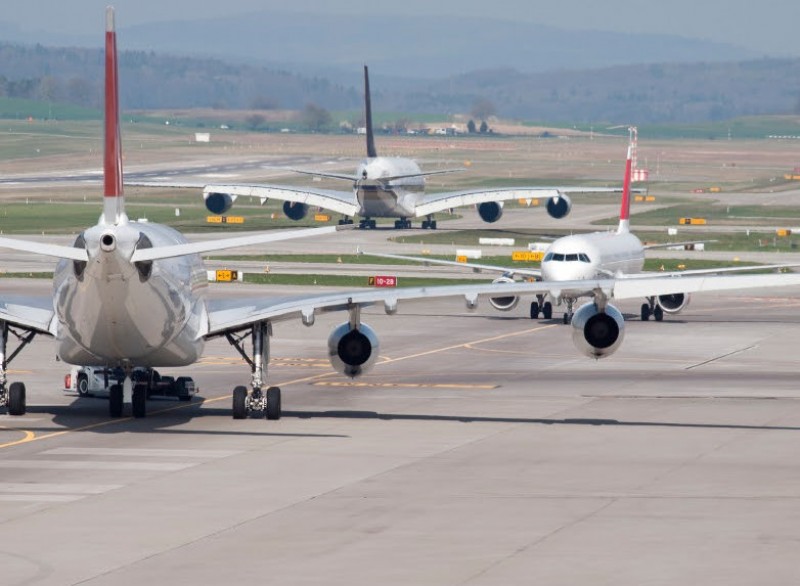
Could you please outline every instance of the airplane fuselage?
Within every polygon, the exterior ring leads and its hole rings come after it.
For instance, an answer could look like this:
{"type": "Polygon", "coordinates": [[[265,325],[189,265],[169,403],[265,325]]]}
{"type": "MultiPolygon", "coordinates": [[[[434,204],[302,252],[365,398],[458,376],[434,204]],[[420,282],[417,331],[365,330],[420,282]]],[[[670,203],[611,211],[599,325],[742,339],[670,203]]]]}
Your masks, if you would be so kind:
{"type": "Polygon", "coordinates": [[[598,232],[594,233],[568,236],[557,239],[548,249],[541,264],[541,272],[543,280],[563,281],[600,278],[625,274],[633,274],[641,272],[644,266],[644,248],[639,238],[629,232],[598,232]]]}
{"type": "Polygon", "coordinates": [[[360,207],[359,216],[375,218],[415,218],[415,208],[424,195],[425,179],[419,166],[414,160],[398,157],[373,157],[361,161],[355,175],[360,178],[355,184],[356,196],[360,207]],[[385,182],[381,179],[400,176],[385,182]]]}
{"type": "Polygon", "coordinates": [[[203,336],[208,326],[205,300],[207,277],[200,255],[182,256],[135,264],[129,260],[136,248],[146,248],[186,243],[185,239],[179,232],[160,224],[127,222],[117,225],[100,224],[85,231],[75,244],[80,247],[84,242],[89,256],[88,263],[63,260],[57,266],[54,281],[57,353],[66,363],[116,366],[126,362],[132,366],[179,366],[191,364],[200,358],[204,345],[203,336]]]}

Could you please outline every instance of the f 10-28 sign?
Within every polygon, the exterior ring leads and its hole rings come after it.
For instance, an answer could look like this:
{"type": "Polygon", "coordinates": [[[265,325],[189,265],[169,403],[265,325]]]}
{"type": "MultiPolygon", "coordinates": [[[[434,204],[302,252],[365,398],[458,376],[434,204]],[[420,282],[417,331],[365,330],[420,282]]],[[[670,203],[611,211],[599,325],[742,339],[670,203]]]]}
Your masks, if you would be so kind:
{"type": "Polygon", "coordinates": [[[370,276],[368,279],[369,286],[380,287],[397,287],[397,276],[378,276],[370,276]]]}

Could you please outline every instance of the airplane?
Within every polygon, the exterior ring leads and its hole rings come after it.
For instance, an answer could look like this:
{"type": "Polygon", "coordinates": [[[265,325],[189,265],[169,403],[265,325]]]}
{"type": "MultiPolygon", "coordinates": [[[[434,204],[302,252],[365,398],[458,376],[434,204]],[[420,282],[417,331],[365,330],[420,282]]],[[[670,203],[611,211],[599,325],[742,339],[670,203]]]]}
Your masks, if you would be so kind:
{"type": "Polygon", "coordinates": [[[135,367],[175,367],[193,364],[201,357],[206,340],[223,337],[246,359],[252,374],[250,389],[237,385],[232,392],[233,418],[242,419],[253,413],[275,420],[281,417],[281,390],[266,385],[273,322],[299,317],[304,325],[313,325],[317,312],[346,311],[349,319],[334,329],[328,338],[328,352],[333,368],[352,378],[367,372],[377,360],[379,344],[374,330],[361,321],[361,309],[382,303],[387,314],[395,314],[399,300],[462,296],[469,307],[475,308],[479,297],[500,293],[527,292],[527,284],[483,284],[437,287],[358,290],[287,297],[209,298],[206,271],[200,255],[208,252],[326,234],[342,229],[338,226],[266,233],[190,243],[180,232],[161,224],[129,220],[125,210],[121,137],[119,122],[118,74],[114,9],[108,7],[105,22],[105,103],[103,185],[103,205],[97,224],[81,232],[70,247],[0,236],[0,247],[59,259],[54,272],[52,296],[0,295],[0,406],[16,417],[26,413],[26,388],[23,382],[8,382],[8,364],[39,334],[55,339],[57,358],[69,364],[123,368],[125,382],[113,385],[109,393],[109,416],[120,417],[128,404],[134,417],[146,417],[146,388],[133,382],[130,375],[135,367]],[[7,351],[10,333],[20,341],[12,353],[7,351]],[[252,344],[252,352],[247,353],[247,340],[252,344]]]}
{"type": "MultiPolygon", "coordinates": [[[[621,188],[579,187],[520,187],[477,189],[429,194],[425,194],[425,177],[464,170],[452,169],[422,171],[417,162],[411,158],[379,156],[375,145],[372,117],[368,67],[364,66],[366,137],[367,158],[360,161],[354,175],[321,171],[292,170],[299,173],[351,182],[353,191],[340,191],[261,184],[209,184],[204,186],[203,195],[207,209],[213,214],[222,215],[230,209],[238,196],[250,196],[260,198],[262,204],[269,199],[284,200],[283,211],[288,218],[298,221],[306,217],[309,207],[318,207],[342,214],[341,224],[353,224],[353,216],[360,216],[359,228],[376,229],[376,218],[395,218],[394,227],[398,229],[412,228],[412,218],[424,218],[421,222],[421,229],[437,229],[437,223],[433,214],[454,208],[475,205],[482,220],[492,224],[502,217],[505,200],[547,198],[545,207],[551,218],[560,219],[570,214],[572,203],[568,193],[619,193],[621,188]]],[[[196,184],[152,182],[137,182],[130,185],[173,187],[196,187],[196,184]]]]}
{"type": "MultiPolygon", "coordinates": [[[[741,272],[788,269],[800,266],[796,263],[717,268],[663,272],[643,272],[646,250],[693,244],[698,242],[686,242],[644,245],[638,237],[630,231],[630,216],[631,146],[628,147],[619,223],[616,230],[570,235],[556,239],[545,251],[540,269],[526,269],[412,256],[358,251],[368,256],[412,261],[427,265],[456,266],[478,272],[485,271],[503,273],[492,283],[513,283],[515,276],[537,279],[544,288],[530,305],[530,319],[537,319],[541,313],[544,319],[552,319],[553,303],[567,305],[562,322],[569,325],[575,318],[574,305],[580,297],[593,297],[596,293],[585,287],[558,286],[562,284],[606,278],[617,281],[632,280],[651,283],[652,291],[644,290],[645,303],[641,304],[640,317],[646,322],[651,316],[657,321],[662,321],[665,314],[677,314],[687,307],[691,294],[681,291],[659,292],[658,281],[670,279],[674,281],[692,276],[699,277],[741,272]]],[[[490,297],[490,305],[501,311],[511,311],[519,304],[519,296],[490,297]]],[[[578,312],[580,317],[575,324],[579,330],[593,312],[584,305],[578,312]]]]}

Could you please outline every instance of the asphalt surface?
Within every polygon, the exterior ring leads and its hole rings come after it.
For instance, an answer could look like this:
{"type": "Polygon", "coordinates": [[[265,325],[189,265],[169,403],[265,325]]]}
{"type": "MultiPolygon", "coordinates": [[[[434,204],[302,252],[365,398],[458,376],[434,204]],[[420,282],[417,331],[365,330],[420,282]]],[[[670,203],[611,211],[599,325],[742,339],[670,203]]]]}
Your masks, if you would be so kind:
{"type": "MultiPolygon", "coordinates": [[[[485,304],[471,314],[457,300],[402,305],[394,317],[369,309],[362,316],[381,336],[380,361],[372,372],[354,381],[332,372],[326,358],[326,336],[345,316],[321,315],[312,329],[293,321],[275,324],[270,381],[283,387],[284,417],[279,421],[230,418],[230,390],[249,381],[249,370],[225,341],[210,342],[202,363],[170,373],[194,376],[201,390],[195,401],[151,400],[148,419],[109,420],[107,400],[75,397],[60,390],[67,366],[54,360],[53,341],[39,338],[11,364],[10,379],[27,383],[30,411],[23,417],[0,416],[0,556],[3,584],[432,584],[793,584],[800,579],[796,553],[800,532],[800,472],[795,463],[800,427],[797,378],[800,331],[800,289],[719,296],[696,296],[684,313],[660,323],[638,321],[636,302],[621,306],[630,318],[621,350],[599,363],[576,354],[568,326],[525,318],[526,305],[501,315],[485,304]]],[[[6,291],[47,294],[48,282],[3,281],[6,291]]],[[[214,295],[251,294],[253,286],[219,285],[214,295]]]]}

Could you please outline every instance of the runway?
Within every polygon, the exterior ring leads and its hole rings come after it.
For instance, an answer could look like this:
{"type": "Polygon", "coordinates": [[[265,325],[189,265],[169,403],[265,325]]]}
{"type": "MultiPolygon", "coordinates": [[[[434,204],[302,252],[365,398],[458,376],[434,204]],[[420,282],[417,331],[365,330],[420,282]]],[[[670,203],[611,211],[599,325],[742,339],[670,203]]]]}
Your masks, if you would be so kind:
{"type": "MultiPolygon", "coordinates": [[[[270,382],[283,388],[284,417],[279,422],[251,419],[235,422],[230,415],[230,389],[249,382],[249,371],[226,341],[211,342],[201,364],[172,372],[194,376],[202,397],[190,403],[151,400],[147,420],[109,420],[106,401],[63,394],[60,387],[68,366],[55,361],[53,341],[38,340],[12,363],[10,379],[26,381],[30,407],[24,418],[0,417],[0,560],[4,584],[421,584],[791,584],[799,579],[795,548],[800,536],[800,470],[794,463],[800,428],[797,377],[800,334],[800,289],[721,296],[695,296],[686,311],[661,323],[638,321],[636,302],[621,307],[630,318],[621,350],[599,363],[577,354],[568,326],[525,318],[525,306],[501,315],[484,303],[472,314],[458,300],[401,305],[397,316],[366,309],[362,319],[376,329],[381,341],[379,365],[356,382],[331,372],[326,356],[326,336],[344,315],[320,315],[314,328],[291,322],[275,324],[270,382]]],[[[49,282],[2,281],[6,288],[44,293],[49,282]]],[[[252,286],[214,287],[214,293],[252,293],[252,286]]]]}

